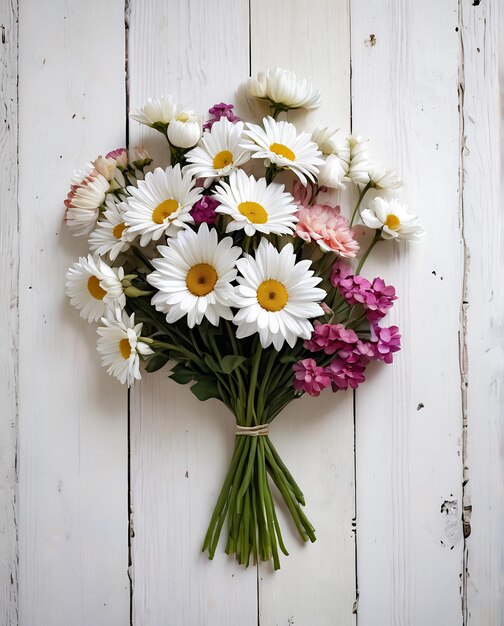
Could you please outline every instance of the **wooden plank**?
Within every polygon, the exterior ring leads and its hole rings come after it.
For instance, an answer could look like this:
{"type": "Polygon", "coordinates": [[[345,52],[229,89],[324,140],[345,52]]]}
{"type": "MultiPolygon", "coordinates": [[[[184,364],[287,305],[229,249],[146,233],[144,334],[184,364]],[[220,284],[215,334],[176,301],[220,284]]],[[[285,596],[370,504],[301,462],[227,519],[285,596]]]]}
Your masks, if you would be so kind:
{"type": "Polygon", "coordinates": [[[87,241],[75,239],[63,225],[63,204],[73,169],[124,142],[125,87],[124,82],[124,6],[122,1],[74,3],[59,0],[48,3],[24,0],[20,6],[19,113],[20,137],[20,394],[20,520],[19,525],[20,575],[19,588],[20,608],[19,623],[23,626],[71,624],[77,626],[127,624],[129,619],[129,586],[127,573],[127,391],[105,374],[96,351],[96,333],[69,304],[64,292],[65,270],[79,255],[87,252],[87,241]]]}
{"type": "MultiPolygon", "coordinates": [[[[131,496],[134,537],[132,541],[133,623],[137,626],[157,626],[161,624],[204,624],[210,626],[257,625],[256,569],[252,567],[245,571],[224,554],[222,543],[212,563],[200,551],[205,532],[231,457],[234,434],[233,418],[222,405],[212,401],[200,404],[187,389],[167,380],[167,371],[147,376],[131,392],[131,496]]],[[[236,88],[247,78],[249,65],[248,22],[248,4],[247,0],[203,1],[154,1],[147,3],[134,0],[130,2],[129,75],[131,109],[141,106],[148,96],[171,94],[187,107],[192,107],[204,113],[213,103],[234,101],[236,88]]],[[[130,126],[131,146],[144,141],[157,158],[157,163],[168,162],[167,150],[152,131],[141,129],[135,121],[130,126]]]]}
{"type": "Polygon", "coordinates": [[[402,195],[413,213],[420,215],[427,234],[421,243],[406,246],[383,245],[364,273],[370,276],[380,275],[397,286],[399,298],[390,320],[401,327],[404,347],[392,367],[377,367],[366,387],[356,393],[356,438],[358,622],[360,626],[411,626],[429,624],[457,625],[462,623],[460,588],[462,549],[461,382],[458,355],[463,268],[459,216],[458,16],[457,0],[422,2],[393,0],[370,3],[363,0],[352,0],[352,116],[354,133],[373,137],[376,157],[398,170],[407,183],[402,195]]]}
{"type": "Polygon", "coordinates": [[[464,522],[467,537],[463,571],[464,611],[464,624],[497,626],[504,621],[504,575],[502,570],[504,526],[504,501],[502,493],[504,466],[500,445],[504,431],[502,378],[503,366],[502,326],[504,265],[502,209],[503,173],[500,151],[502,147],[503,114],[500,109],[504,64],[504,12],[498,2],[476,2],[463,0],[460,4],[462,140],[462,232],[467,274],[464,286],[463,329],[461,358],[464,381],[463,397],[466,425],[464,459],[466,484],[464,491],[464,522]],[[503,47],[499,51],[499,39],[503,47]]]}
{"type": "MultiPolygon", "coordinates": [[[[301,626],[349,625],[355,623],[353,609],[355,598],[355,549],[353,529],[354,507],[353,406],[351,393],[334,395],[327,392],[318,399],[305,398],[289,406],[272,425],[272,440],[303,489],[307,499],[306,513],[316,528],[317,542],[302,546],[292,525],[281,507],[279,515],[290,556],[282,559],[282,569],[275,574],[268,565],[260,565],[260,624],[295,624],[301,626]]],[[[294,70],[321,89],[323,100],[321,108],[306,115],[299,112],[289,115],[292,121],[311,130],[318,124],[340,127],[348,131],[350,127],[350,30],[348,2],[325,0],[314,3],[283,0],[272,3],[265,0],[253,0],[251,4],[251,44],[253,73],[276,65],[294,70]]]]}
{"type": "Polygon", "coordinates": [[[3,108],[0,124],[0,214],[0,288],[2,295],[0,302],[0,315],[5,333],[0,346],[0,358],[3,373],[0,379],[0,394],[3,406],[3,418],[0,423],[0,623],[6,626],[15,626],[18,622],[18,562],[17,539],[18,507],[18,477],[17,466],[18,444],[18,348],[19,331],[18,322],[18,296],[19,242],[17,197],[18,185],[17,87],[18,75],[18,60],[17,56],[18,36],[17,22],[18,4],[3,0],[0,3],[1,24],[0,29],[0,91],[3,108]]]}

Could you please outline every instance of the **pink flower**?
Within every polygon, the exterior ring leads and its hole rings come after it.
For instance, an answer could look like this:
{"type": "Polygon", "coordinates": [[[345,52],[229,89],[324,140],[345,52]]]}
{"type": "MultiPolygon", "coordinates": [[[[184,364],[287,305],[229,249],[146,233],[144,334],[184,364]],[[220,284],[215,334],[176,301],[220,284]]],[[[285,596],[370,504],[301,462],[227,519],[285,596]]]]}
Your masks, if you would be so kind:
{"type": "Polygon", "coordinates": [[[341,324],[318,324],[314,326],[311,339],[305,341],[304,347],[312,352],[324,351],[327,354],[334,354],[337,350],[346,349],[352,351],[358,340],[356,333],[352,329],[347,329],[341,324]]]}
{"type": "Polygon", "coordinates": [[[334,392],[341,390],[345,390],[349,388],[356,389],[365,379],[364,373],[366,368],[366,366],[358,362],[351,363],[339,358],[335,358],[326,370],[329,374],[331,378],[332,386],[334,392]]]}
{"type": "Polygon", "coordinates": [[[395,287],[386,285],[382,278],[377,277],[373,281],[371,288],[374,295],[374,300],[369,298],[365,306],[368,310],[368,319],[373,320],[380,319],[386,315],[388,311],[393,305],[393,301],[397,299],[395,287]]]}
{"type": "Polygon", "coordinates": [[[391,326],[387,328],[383,328],[376,324],[372,324],[371,333],[371,340],[375,345],[375,358],[389,364],[393,362],[393,354],[401,349],[401,336],[398,332],[399,328],[396,326],[391,326]]]}
{"type": "Polygon", "coordinates": [[[331,282],[334,287],[338,287],[341,280],[353,275],[351,266],[344,262],[339,260],[338,260],[333,264],[330,278],[331,282]]]}
{"type": "Polygon", "coordinates": [[[231,112],[234,107],[234,104],[226,104],[222,102],[215,105],[209,109],[209,113],[215,117],[212,119],[207,121],[203,126],[204,129],[209,130],[212,128],[213,124],[219,120],[223,117],[227,118],[230,122],[234,123],[241,120],[231,112]]]}
{"type": "Polygon", "coordinates": [[[302,208],[297,211],[296,215],[299,221],[296,225],[296,235],[302,238],[306,242],[315,241],[326,252],[334,252],[343,257],[354,258],[360,247],[353,237],[353,232],[346,217],[340,214],[340,208],[327,205],[321,205],[315,204],[309,208],[302,208]]]}
{"type": "Polygon", "coordinates": [[[321,391],[326,388],[331,384],[331,377],[323,368],[317,365],[315,359],[304,359],[293,365],[295,376],[293,385],[296,390],[305,392],[312,396],[319,396],[321,391]]]}
{"type": "Polygon", "coordinates": [[[116,161],[118,167],[122,169],[126,167],[128,163],[128,151],[124,148],[118,148],[106,154],[105,159],[112,159],[116,161]]]}
{"type": "Polygon", "coordinates": [[[313,186],[309,183],[305,186],[301,184],[297,179],[293,186],[293,190],[292,194],[295,202],[300,208],[310,208],[311,204],[311,200],[313,195],[313,186]]]}
{"type": "Polygon", "coordinates": [[[358,304],[366,305],[367,299],[371,299],[374,303],[374,295],[371,290],[371,284],[367,279],[360,275],[351,275],[339,281],[338,288],[349,304],[353,305],[358,304]]]}
{"type": "Polygon", "coordinates": [[[199,201],[194,204],[190,212],[196,224],[199,224],[204,222],[208,224],[215,224],[217,215],[215,210],[219,203],[216,199],[210,196],[203,196],[199,201]]]}

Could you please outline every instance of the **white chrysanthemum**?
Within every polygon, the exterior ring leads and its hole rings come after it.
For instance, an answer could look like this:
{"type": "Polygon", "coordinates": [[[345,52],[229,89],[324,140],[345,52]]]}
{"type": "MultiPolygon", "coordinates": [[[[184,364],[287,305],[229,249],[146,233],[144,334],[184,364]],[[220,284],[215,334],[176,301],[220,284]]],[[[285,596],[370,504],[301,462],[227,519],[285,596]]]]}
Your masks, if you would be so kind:
{"type": "Polygon", "coordinates": [[[380,166],[372,165],[369,170],[369,179],[371,186],[379,190],[395,190],[402,186],[402,182],[397,173],[380,166]]]}
{"type": "Polygon", "coordinates": [[[249,124],[243,134],[247,139],[240,145],[244,148],[250,150],[253,158],[267,159],[281,169],[291,169],[306,187],[308,177],[313,183],[318,173],[318,166],[323,164],[317,145],[312,141],[307,133],[301,133],[297,135],[295,125],[284,121],[277,122],[271,116],[263,119],[264,129],[257,125],[249,124]]]}
{"type": "Polygon", "coordinates": [[[110,187],[109,181],[94,168],[93,164],[88,163],[83,170],[78,170],[73,174],[71,189],[64,203],[66,207],[65,220],[69,228],[76,236],[88,234],[93,229],[99,214],[99,207],[104,203],[106,195],[110,187]]]}
{"type": "Polygon", "coordinates": [[[284,191],[284,185],[273,183],[267,185],[264,177],[257,180],[251,174],[250,178],[243,170],[238,170],[230,176],[229,183],[221,182],[212,196],[221,204],[216,208],[216,212],[231,216],[232,220],[227,226],[226,232],[230,232],[244,228],[246,235],[251,236],[258,232],[265,234],[292,234],[297,220],[295,214],[298,208],[291,194],[284,191]]]}
{"type": "Polygon", "coordinates": [[[130,246],[131,242],[134,237],[129,233],[124,220],[126,203],[118,204],[111,199],[105,201],[106,209],[101,220],[98,221],[96,229],[91,234],[89,238],[89,246],[91,251],[101,256],[108,254],[111,261],[114,261],[120,253],[127,250],[130,246]]]}
{"type": "Polygon", "coordinates": [[[192,112],[182,111],[171,121],[168,127],[167,134],[169,141],[173,146],[185,149],[191,148],[197,144],[201,137],[203,131],[202,127],[203,117],[192,112]]]}
{"type": "Polygon", "coordinates": [[[124,268],[111,268],[100,260],[96,260],[89,254],[88,257],[81,257],[66,273],[66,292],[72,305],[80,311],[80,316],[91,322],[96,321],[102,317],[109,308],[115,307],[124,308],[126,301],[121,281],[124,277],[124,268]]]}
{"type": "Polygon", "coordinates": [[[258,331],[260,337],[261,345],[265,348],[272,344],[279,351],[285,340],[293,348],[298,338],[308,339],[311,335],[313,328],[309,319],[323,315],[323,310],[319,303],[326,295],[324,290],[315,286],[323,279],[315,276],[308,259],[297,263],[292,244],[288,244],[279,251],[263,237],[255,253],[255,258],[247,255],[237,261],[237,267],[242,276],[237,279],[239,284],[235,289],[234,305],[240,308],[233,320],[238,327],[236,335],[239,338],[247,337],[258,331]]]}
{"type": "Polygon", "coordinates": [[[336,129],[316,127],[312,134],[312,141],[316,143],[320,151],[326,156],[335,155],[348,166],[350,162],[350,144],[348,138],[337,134],[340,132],[336,129]]]}
{"type": "Polygon", "coordinates": [[[158,98],[149,98],[143,107],[134,114],[130,114],[130,118],[142,124],[149,126],[156,124],[169,124],[180,112],[182,107],[174,101],[172,96],[165,96],[163,95],[158,98]]]}
{"type": "Polygon", "coordinates": [[[350,163],[348,175],[349,177],[354,183],[366,185],[369,181],[369,170],[371,166],[369,158],[368,147],[368,141],[359,136],[349,136],[350,152],[350,163]]]}
{"type": "Polygon", "coordinates": [[[173,236],[188,223],[193,222],[190,212],[192,205],[201,198],[200,188],[194,188],[195,182],[189,172],[182,175],[179,163],[174,167],[169,167],[164,170],[158,167],[152,172],[147,173],[144,180],[138,182],[138,187],[127,187],[131,196],[127,200],[124,220],[128,228],[128,234],[133,235],[141,234],[140,245],[145,246],[152,240],[157,241],[163,233],[169,236],[173,236]]]}
{"type": "Polygon", "coordinates": [[[360,216],[363,224],[369,227],[377,230],[381,230],[381,234],[384,239],[396,239],[417,240],[424,233],[419,223],[419,218],[409,213],[405,205],[400,204],[397,199],[389,199],[381,197],[375,197],[370,203],[369,208],[362,210],[360,216]]]}
{"type": "Polygon", "coordinates": [[[106,318],[101,318],[104,326],[97,329],[99,336],[97,348],[102,357],[102,364],[108,368],[107,372],[117,378],[122,384],[127,383],[129,387],[136,380],[141,379],[140,368],[140,355],[145,356],[153,354],[153,350],[145,343],[141,341],[142,323],[134,324],[134,313],[129,317],[124,311],[121,316],[106,318]]]}
{"type": "Polygon", "coordinates": [[[320,92],[313,87],[306,79],[297,77],[295,72],[277,67],[258,73],[257,78],[248,78],[248,92],[251,96],[268,100],[280,110],[296,109],[300,108],[309,109],[314,109],[319,107],[321,103],[320,92]]]}
{"type": "Polygon", "coordinates": [[[159,291],[152,298],[152,304],[159,311],[166,313],[167,322],[172,323],[187,315],[187,323],[190,329],[200,324],[205,316],[212,325],[217,326],[220,318],[231,320],[233,316],[230,306],[233,298],[233,289],[230,284],[236,277],[236,261],[242,252],[240,248],[233,246],[233,238],[227,237],[219,242],[216,228],[209,229],[207,223],[202,223],[197,232],[190,229],[182,232],[175,238],[170,239],[167,246],[159,246],[158,249],[164,258],[152,260],[152,264],[157,269],[147,276],[147,281],[159,291]]]}
{"type": "Polygon", "coordinates": [[[212,125],[211,130],[204,132],[199,145],[186,154],[186,159],[189,164],[188,169],[194,177],[209,178],[227,176],[249,160],[251,154],[239,146],[244,126],[243,122],[232,123],[228,119],[223,117],[212,125]]]}

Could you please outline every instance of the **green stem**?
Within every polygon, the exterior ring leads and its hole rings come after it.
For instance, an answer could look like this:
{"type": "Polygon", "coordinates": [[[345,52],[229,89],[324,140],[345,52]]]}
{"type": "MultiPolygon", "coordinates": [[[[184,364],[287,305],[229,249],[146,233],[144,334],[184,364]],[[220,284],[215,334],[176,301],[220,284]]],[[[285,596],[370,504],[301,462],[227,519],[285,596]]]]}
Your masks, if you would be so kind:
{"type": "Polygon", "coordinates": [[[255,415],[254,406],[254,402],[259,368],[262,352],[262,347],[258,338],[256,336],[256,350],[252,360],[252,366],[249,389],[247,401],[247,425],[251,426],[255,415]]]}
{"type": "Polygon", "coordinates": [[[352,214],[352,216],[350,222],[350,226],[352,226],[354,222],[356,215],[365,195],[371,186],[371,180],[362,190],[360,193],[357,203],[352,214]]]}
{"type": "Polygon", "coordinates": [[[358,275],[373,248],[381,238],[381,230],[377,230],[371,243],[365,253],[360,260],[356,270],[355,274],[358,275]]]}

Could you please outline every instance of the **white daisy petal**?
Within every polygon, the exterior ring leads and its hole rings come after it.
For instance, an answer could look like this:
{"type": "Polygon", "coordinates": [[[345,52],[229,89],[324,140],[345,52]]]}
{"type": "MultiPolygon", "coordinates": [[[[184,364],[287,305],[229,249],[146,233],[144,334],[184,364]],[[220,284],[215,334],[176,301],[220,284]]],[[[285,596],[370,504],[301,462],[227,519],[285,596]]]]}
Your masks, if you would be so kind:
{"type": "Polygon", "coordinates": [[[128,206],[124,203],[117,204],[113,199],[107,199],[105,203],[106,209],[102,218],[98,222],[94,231],[90,234],[89,241],[89,247],[92,252],[101,256],[108,255],[111,261],[114,261],[120,253],[128,250],[134,237],[129,232],[124,221],[125,208],[128,206]]]}
{"type": "Polygon", "coordinates": [[[227,229],[227,233],[243,228],[247,236],[252,236],[257,232],[265,234],[291,234],[294,230],[294,225],[297,221],[295,214],[298,208],[291,194],[284,191],[284,186],[276,183],[272,183],[266,187],[264,179],[256,180],[253,175],[249,177],[242,169],[231,174],[229,184],[224,182],[217,186],[213,197],[219,201],[220,205],[216,208],[216,212],[229,215],[232,219],[227,229]]]}
{"type": "Polygon", "coordinates": [[[124,219],[129,235],[141,234],[140,245],[145,246],[152,240],[158,240],[162,234],[173,237],[187,223],[193,223],[190,211],[194,203],[202,197],[200,188],[194,188],[194,181],[189,173],[182,174],[178,163],[175,167],[157,168],[152,172],[147,173],[144,180],[138,182],[138,187],[127,187],[131,195],[125,204],[125,212],[124,219]]]}
{"type": "Polygon", "coordinates": [[[371,201],[368,208],[361,211],[360,216],[362,223],[370,228],[377,230],[381,230],[381,236],[385,239],[396,239],[417,240],[424,233],[419,223],[419,218],[409,213],[406,207],[395,198],[390,199],[377,196],[371,201]]]}
{"type": "Polygon", "coordinates": [[[320,303],[326,295],[325,290],[313,286],[322,280],[314,275],[310,260],[297,263],[292,244],[285,245],[280,252],[263,237],[253,258],[248,255],[237,262],[237,266],[242,276],[237,279],[238,285],[234,290],[234,305],[238,310],[232,321],[238,326],[237,337],[247,337],[255,332],[259,333],[261,345],[265,348],[272,344],[279,351],[285,341],[293,347],[299,337],[308,338],[312,329],[311,323],[307,319],[320,316],[323,312],[320,303]],[[293,281],[293,275],[298,279],[293,281]]]}
{"type": "Polygon", "coordinates": [[[103,326],[97,329],[99,337],[97,347],[99,352],[102,356],[102,363],[107,369],[108,373],[115,376],[122,384],[127,383],[129,387],[135,380],[141,378],[139,366],[139,355],[146,356],[154,353],[146,343],[139,341],[142,324],[135,325],[133,313],[130,318],[124,311],[122,314],[102,318],[103,326]]]}
{"type": "Polygon", "coordinates": [[[318,167],[323,164],[317,144],[312,141],[307,133],[296,134],[295,125],[285,121],[276,122],[272,117],[265,117],[263,121],[264,129],[257,125],[247,124],[247,128],[243,133],[245,140],[240,144],[243,148],[252,152],[252,158],[261,159],[267,159],[281,169],[289,169],[298,177],[303,185],[307,185],[307,177],[314,183],[319,171],[318,167]]]}
{"type": "Polygon", "coordinates": [[[264,72],[260,72],[256,78],[249,78],[248,83],[248,91],[250,95],[258,98],[265,99],[278,106],[281,110],[302,108],[307,109],[314,109],[319,107],[321,103],[320,92],[313,87],[306,79],[297,77],[294,71],[283,69],[279,67],[269,68],[264,72]]]}
{"type": "Polygon", "coordinates": [[[167,322],[172,323],[187,314],[187,323],[190,328],[200,324],[205,316],[212,325],[218,325],[219,318],[232,319],[231,309],[233,298],[233,290],[230,284],[236,277],[236,262],[241,253],[241,249],[232,245],[232,238],[226,238],[219,243],[216,229],[209,229],[207,223],[202,223],[197,232],[190,229],[181,231],[175,239],[170,239],[167,246],[160,246],[158,249],[163,258],[153,260],[155,271],[147,276],[147,281],[158,290],[151,302],[156,309],[166,314],[167,322]]]}

